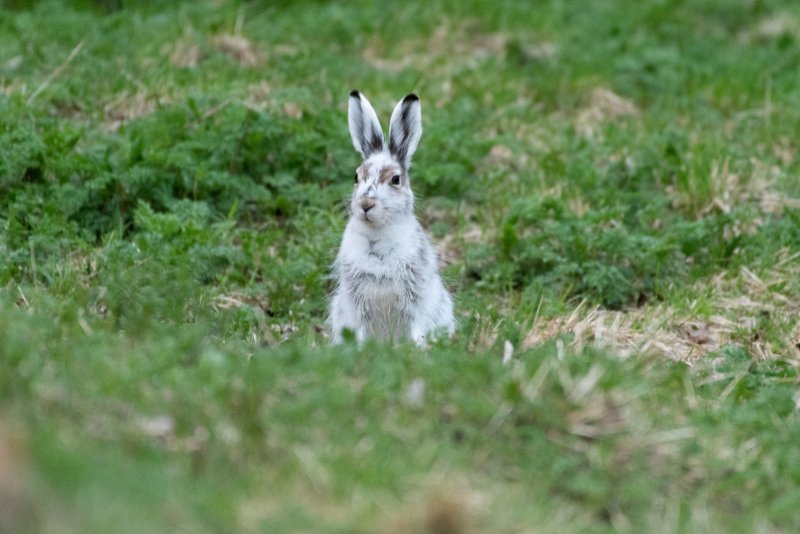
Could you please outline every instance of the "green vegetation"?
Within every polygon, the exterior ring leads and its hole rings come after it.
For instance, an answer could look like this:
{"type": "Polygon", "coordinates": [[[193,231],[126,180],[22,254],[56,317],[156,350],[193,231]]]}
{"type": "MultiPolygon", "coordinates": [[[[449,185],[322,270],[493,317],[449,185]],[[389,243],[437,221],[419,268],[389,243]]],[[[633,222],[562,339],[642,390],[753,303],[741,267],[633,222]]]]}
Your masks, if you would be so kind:
{"type": "Polygon", "coordinates": [[[254,2],[16,2],[0,7],[0,532],[791,532],[800,530],[800,193],[797,134],[800,130],[800,5],[790,0],[564,1],[254,2]],[[421,95],[425,132],[411,172],[421,219],[441,247],[446,276],[456,295],[460,328],[455,338],[422,351],[411,345],[328,346],[324,329],[330,265],[345,223],[344,205],[358,160],[346,129],[346,98],[352,87],[364,91],[385,121],[397,100],[412,89],[421,95]]]}

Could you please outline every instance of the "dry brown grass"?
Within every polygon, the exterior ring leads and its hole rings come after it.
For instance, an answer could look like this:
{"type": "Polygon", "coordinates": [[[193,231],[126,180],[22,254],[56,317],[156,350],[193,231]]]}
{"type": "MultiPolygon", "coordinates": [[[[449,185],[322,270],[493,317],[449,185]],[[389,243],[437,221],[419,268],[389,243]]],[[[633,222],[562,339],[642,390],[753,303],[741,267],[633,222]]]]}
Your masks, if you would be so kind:
{"type": "Polygon", "coordinates": [[[28,461],[28,446],[26,437],[22,427],[0,419],[0,532],[6,533],[33,531],[36,520],[36,516],[29,486],[28,461]]]}
{"type": "MultiPolygon", "coordinates": [[[[445,106],[453,96],[453,88],[459,85],[459,79],[463,72],[479,69],[483,61],[492,58],[505,59],[512,45],[528,61],[551,60],[558,52],[556,45],[530,33],[504,33],[483,31],[481,21],[467,19],[457,22],[445,20],[423,39],[408,39],[392,46],[386,44],[384,36],[375,35],[366,42],[361,54],[362,59],[375,69],[389,73],[396,73],[406,70],[424,70],[429,81],[426,87],[427,101],[436,107],[445,106]]],[[[532,91],[529,84],[520,83],[516,89],[519,94],[532,91]]],[[[491,106],[492,94],[486,93],[484,105],[491,106]]]]}
{"type": "MultiPolygon", "coordinates": [[[[800,322],[798,318],[800,302],[774,289],[800,273],[796,267],[788,269],[788,264],[796,261],[800,255],[786,250],[773,269],[758,275],[744,267],[732,276],[719,275],[712,280],[710,301],[704,305],[714,311],[710,314],[690,311],[697,308],[698,301],[687,303],[688,312],[661,303],[625,311],[611,311],[581,303],[570,314],[536,321],[522,343],[523,350],[534,347],[546,341],[566,335],[572,336],[570,343],[577,352],[589,345],[611,348],[622,357],[638,354],[654,354],[690,364],[728,344],[743,345],[757,359],[790,358],[800,364],[800,322]],[[763,315],[769,316],[775,323],[788,325],[777,339],[760,330],[759,317],[763,315]]],[[[697,285],[698,296],[704,293],[704,287],[697,285]]]]}
{"type": "Polygon", "coordinates": [[[607,88],[597,87],[590,94],[588,104],[578,113],[575,123],[577,132],[586,138],[593,139],[598,137],[602,124],[622,120],[628,118],[637,118],[641,115],[638,107],[631,101],[626,99],[607,88]]]}
{"type": "Polygon", "coordinates": [[[216,36],[213,40],[213,44],[218,51],[226,55],[244,67],[254,67],[260,65],[264,62],[264,55],[256,47],[252,41],[241,35],[227,34],[222,34],[216,36]]]}
{"type": "Polygon", "coordinates": [[[247,337],[255,344],[275,345],[280,340],[285,341],[293,333],[297,331],[297,327],[294,323],[268,324],[267,317],[270,312],[270,301],[263,295],[250,295],[238,292],[217,295],[211,305],[217,312],[247,307],[256,309],[255,315],[258,319],[258,325],[252,328],[247,337]]]}
{"type": "Polygon", "coordinates": [[[262,111],[269,107],[272,103],[269,97],[272,92],[272,86],[268,81],[263,80],[255,84],[249,85],[246,90],[246,96],[243,103],[249,108],[255,111],[262,111]]]}
{"type": "Polygon", "coordinates": [[[178,40],[170,46],[165,48],[164,52],[168,57],[170,62],[175,66],[181,68],[196,68],[204,56],[200,47],[190,35],[186,35],[178,40]]]}
{"type": "Polygon", "coordinates": [[[552,318],[538,322],[523,341],[523,348],[531,348],[547,340],[569,334],[573,336],[571,344],[578,352],[588,345],[612,348],[622,357],[638,354],[656,354],[678,360],[690,362],[708,353],[719,349],[736,330],[736,324],[721,316],[714,316],[701,321],[682,318],[671,308],[664,306],[649,307],[628,311],[610,311],[595,307],[589,307],[582,303],[569,316],[552,318]]]}
{"type": "Polygon", "coordinates": [[[154,111],[157,105],[167,103],[168,99],[160,99],[150,94],[144,88],[140,88],[134,93],[124,91],[116,96],[104,106],[105,121],[106,127],[110,130],[117,130],[120,126],[129,121],[140,117],[148,115],[154,111]]]}
{"type": "Polygon", "coordinates": [[[375,68],[389,72],[398,72],[408,68],[429,68],[446,60],[452,65],[474,64],[475,61],[492,56],[503,56],[509,39],[507,35],[496,33],[483,33],[475,31],[474,23],[466,22],[456,27],[446,20],[424,39],[406,40],[395,49],[385,47],[383,36],[375,36],[362,51],[362,58],[375,68]]]}
{"type": "Polygon", "coordinates": [[[479,517],[488,511],[488,501],[490,497],[487,493],[474,489],[472,484],[461,476],[456,481],[452,475],[433,472],[420,481],[417,488],[407,494],[401,502],[385,503],[389,511],[380,531],[394,533],[417,532],[427,534],[463,534],[479,532],[477,525],[479,517]]]}
{"type": "MultiPolygon", "coordinates": [[[[675,208],[693,211],[698,219],[715,212],[730,213],[735,207],[748,204],[757,206],[761,213],[781,215],[785,209],[797,209],[800,205],[800,199],[792,198],[778,190],[777,185],[783,177],[782,167],[752,157],[749,163],[750,172],[745,176],[733,169],[728,159],[712,162],[707,182],[704,178],[702,183],[708,183],[709,191],[699,192],[692,187],[680,189],[668,186],[667,192],[672,199],[672,203],[675,208]]],[[[734,235],[752,234],[763,221],[757,218],[744,225],[732,226],[729,231],[734,235]]],[[[793,158],[785,145],[778,145],[775,149],[781,151],[781,158],[793,158]]]]}

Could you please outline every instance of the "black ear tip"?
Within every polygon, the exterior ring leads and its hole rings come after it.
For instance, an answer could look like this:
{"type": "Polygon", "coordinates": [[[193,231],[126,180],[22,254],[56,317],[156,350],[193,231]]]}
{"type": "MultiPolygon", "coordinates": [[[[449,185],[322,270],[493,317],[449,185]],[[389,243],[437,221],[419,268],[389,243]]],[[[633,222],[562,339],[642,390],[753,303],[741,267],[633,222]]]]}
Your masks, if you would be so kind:
{"type": "Polygon", "coordinates": [[[359,91],[354,89],[350,93],[350,97],[360,98],[360,94],[359,91]]]}
{"type": "Polygon", "coordinates": [[[404,102],[408,102],[419,101],[419,98],[417,94],[413,93],[412,93],[408,95],[403,99],[404,102]]]}

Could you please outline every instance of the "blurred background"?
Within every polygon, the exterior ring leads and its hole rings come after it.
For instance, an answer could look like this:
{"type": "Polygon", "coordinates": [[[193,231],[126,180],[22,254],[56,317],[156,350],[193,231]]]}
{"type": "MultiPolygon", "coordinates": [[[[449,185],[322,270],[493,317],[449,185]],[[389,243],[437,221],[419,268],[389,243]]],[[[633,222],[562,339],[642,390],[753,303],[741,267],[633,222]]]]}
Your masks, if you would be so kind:
{"type": "Polygon", "coordinates": [[[442,532],[713,530],[791,531],[800,528],[796,412],[800,227],[797,134],[800,129],[800,4],[791,0],[410,1],[406,2],[42,1],[0,2],[0,531],[95,531],[442,532]],[[353,170],[359,162],[346,129],[346,101],[354,87],[367,95],[385,124],[396,102],[412,90],[421,96],[424,132],[411,174],[421,220],[437,244],[461,325],[456,339],[421,354],[407,347],[328,348],[324,324],[331,266],[345,222],[353,170]]]}

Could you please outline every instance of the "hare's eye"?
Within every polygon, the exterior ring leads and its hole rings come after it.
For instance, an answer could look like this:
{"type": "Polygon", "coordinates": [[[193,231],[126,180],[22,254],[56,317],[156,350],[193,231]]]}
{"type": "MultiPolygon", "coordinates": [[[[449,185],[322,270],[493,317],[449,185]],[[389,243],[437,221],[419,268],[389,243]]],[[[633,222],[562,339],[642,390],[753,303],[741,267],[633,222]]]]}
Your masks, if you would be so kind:
{"type": "Polygon", "coordinates": [[[354,179],[355,183],[358,183],[359,179],[357,171],[355,174],[355,178],[354,179]]]}
{"type": "Polygon", "coordinates": [[[394,175],[391,180],[391,184],[394,185],[399,185],[400,183],[400,175],[394,175]]]}

